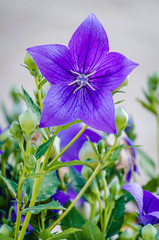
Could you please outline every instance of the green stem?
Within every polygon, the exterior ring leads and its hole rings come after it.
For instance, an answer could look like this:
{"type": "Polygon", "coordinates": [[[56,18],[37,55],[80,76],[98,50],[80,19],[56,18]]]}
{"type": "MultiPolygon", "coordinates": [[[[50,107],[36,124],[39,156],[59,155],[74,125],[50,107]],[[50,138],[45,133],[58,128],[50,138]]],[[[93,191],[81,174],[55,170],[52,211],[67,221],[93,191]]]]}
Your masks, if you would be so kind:
{"type": "Polygon", "coordinates": [[[17,196],[17,215],[16,220],[15,235],[15,240],[19,239],[18,238],[20,224],[21,216],[21,195],[22,185],[25,178],[24,177],[24,176],[27,171],[25,170],[28,170],[24,167],[23,173],[20,177],[18,185],[17,196]]]}
{"type": "Polygon", "coordinates": [[[49,167],[53,165],[53,163],[55,163],[59,158],[60,157],[61,157],[66,150],[77,140],[86,129],[87,127],[87,125],[85,125],[79,132],[70,142],[56,157],[47,165],[49,167]]]}
{"type": "Polygon", "coordinates": [[[134,235],[132,239],[132,240],[136,240],[140,234],[138,230],[134,235]]]}
{"type": "Polygon", "coordinates": [[[102,209],[101,200],[98,192],[97,196],[99,207],[100,221],[101,229],[103,229],[103,218],[102,209]]]}
{"type": "Polygon", "coordinates": [[[103,234],[105,232],[106,228],[107,214],[107,207],[106,203],[107,197],[107,183],[105,177],[103,177],[103,181],[104,191],[104,198],[103,198],[105,206],[104,209],[104,217],[103,230],[103,234]]]}
{"type": "Polygon", "coordinates": [[[64,213],[63,211],[63,214],[53,223],[49,226],[47,230],[51,230],[50,231],[67,215],[75,205],[77,202],[81,197],[87,189],[91,183],[92,181],[99,172],[101,168],[101,163],[99,163],[93,173],[84,186],[76,197],[75,199],[70,205],[64,213]]]}
{"type": "Polygon", "coordinates": [[[43,106],[42,102],[41,91],[38,86],[38,77],[35,77],[35,81],[38,93],[39,106],[41,111],[42,111],[43,106]]]}
{"type": "Polygon", "coordinates": [[[91,220],[95,217],[96,211],[96,199],[95,202],[94,200],[92,204],[91,202],[91,206],[90,217],[89,219],[91,220]]]}
{"type": "Polygon", "coordinates": [[[12,221],[12,213],[14,209],[14,206],[11,206],[9,210],[8,219],[10,221],[12,221]]]}
{"type": "MultiPolygon", "coordinates": [[[[32,197],[30,202],[29,207],[33,207],[36,201],[36,199],[39,189],[41,183],[43,178],[43,177],[44,176],[40,177],[39,178],[34,180],[33,190],[32,197]]],[[[30,220],[31,214],[32,213],[28,212],[27,213],[21,232],[20,235],[18,239],[21,240],[23,239],[29,222],[30,220]]],[[[40,172],[42,173],[49,159],[50,154],[52,146],[54,142],[54,140],[53,140],[50,145],[46,153],[43,164],[41,168],[41,171],[40,172]]],[[[61,126],[58,126],[55,131],[54,134],[55,138],[57,134],[60,129],[61,126]]],[[[36,174],[40,168],[40,159],[37,164],[36,170],[36,174]]]]}

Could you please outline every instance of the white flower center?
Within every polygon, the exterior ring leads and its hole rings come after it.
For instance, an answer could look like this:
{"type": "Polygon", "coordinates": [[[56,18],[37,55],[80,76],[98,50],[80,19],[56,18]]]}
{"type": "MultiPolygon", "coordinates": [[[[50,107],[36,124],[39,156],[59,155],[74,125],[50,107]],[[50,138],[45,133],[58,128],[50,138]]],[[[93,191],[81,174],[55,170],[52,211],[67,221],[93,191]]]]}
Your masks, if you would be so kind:
{"type": "Polygon", "coordinates": [[[75,72],[71,70],[71,72],[77,74],[76,80],[75,80],[67,85],[70,85],[68,86],[75,84],[77,85],[77,87],[74,91],[73,93],[74,93],[80,89],[80,88],[85,87],[88,85],[94,92],[96,90],[91,86],[89,82],[89,78],[87,78],[95,73],[95,72],[92,73],[87,75],[78,73],[79,72],[75,72]]]}

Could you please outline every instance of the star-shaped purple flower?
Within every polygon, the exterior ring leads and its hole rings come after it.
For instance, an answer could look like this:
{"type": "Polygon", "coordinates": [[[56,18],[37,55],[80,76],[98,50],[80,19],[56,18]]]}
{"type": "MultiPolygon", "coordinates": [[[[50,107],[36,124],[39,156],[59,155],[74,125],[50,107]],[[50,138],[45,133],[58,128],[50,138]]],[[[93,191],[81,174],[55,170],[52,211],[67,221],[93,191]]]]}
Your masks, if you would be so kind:
{"type": "Polygon", "coordinates": [[[50,89],[44,101],[43,110],[40,125],[40,127],[44,127],[55,126],[69,123],[77,119],[81,119],[85,124],[98,130],[101,130],[108,133],[116,133],[115,112],[113,100],[111,92],[121,85],[128,75],[128,74],[138,65],[119,53],[109,52],[109,45],[106,33],[103,27],[95,15],[91,13],[82,23],[74,33],[67,47],[63,45],[57,45],[53,44],[33,47],[27,49],[27,50],[34,60],[44,77],[53,85],[50,89]]]}
{"type": "Polygon", "coordinates": [[[139,208],[140,218],[141,222],[143,225],[147,225],[149,223],[153,225],[159,223],[159,198],[151,193],[147,191],[143,191],[141,187],[138,183],[130,183],[126,185],[121,188],[124,189],[131,193],[135,199],[139,208]]]}

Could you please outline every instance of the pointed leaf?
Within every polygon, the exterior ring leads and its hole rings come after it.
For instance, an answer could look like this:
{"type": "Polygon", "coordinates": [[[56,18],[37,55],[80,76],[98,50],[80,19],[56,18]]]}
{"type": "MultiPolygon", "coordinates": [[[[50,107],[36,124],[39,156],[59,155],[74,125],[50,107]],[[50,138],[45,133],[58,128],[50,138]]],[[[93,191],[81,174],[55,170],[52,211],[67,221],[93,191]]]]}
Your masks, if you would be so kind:
{"type": "Polygon", "coordinates": [[[83,237],[83,239],[86,240],[104,240],[105,238],[103,234],[101,232],[98,226],[91,221],[87,221],[89,222],[86,222],[82,228],[83,232],[82,231],[83,237]]]}
{"type": "Polygon", "coordinates": [[[58,181],[57,176],[55,172],[54,170],[54,172],[50,172],[49,175],[45,175],[40,186],[38,194],[36,201],[38,202],[40,201],[44,201],[46,200],[54,194],[56,193],[59,183],[59,179],[58,181]]]}
{"type": "Polygon", "coordinates": [[[62,206],[60,204],[58,201],[54,201],[54,200],[46,204],[37,205],[33,207],[27,208],[25,208],[22,212],[22,214],[24,214],[28,212],[28,211],[33,214],[36,214],[40,212],[45,209],[53,209],[64,210],[66,209],[62,206]]]}
{"type": "Polygon", "coordinates": [[[6,177],[0,176],[3,180],[7,186],[8,189],[10,193],[13,198],[16,198],[18,186],[13,180],[5,178],[6,177]]]}
{"type": "Polygon", "coordinates": [[[39,173],[33,174],[25,175],[25,178],[37,178],[41,176],[48,175],[50,173],[42,172],[44,173],[39,173]]]}
{"type": "Polygon", "coordinates": [[[50,234],[45,231],[41,233],[39,237],[43,240],[47,239],[48,240],[58,240],[65,239],[70,235],[78,231],[82,231],[80,229],[74,228],[70,228],[66,230],[65,230],[62,232],[55,235],[54,236],[51,234],[50,234]],[[50,235],[51,235],[52,235],[51,237],[50,235]]]}
{"type": "Polygon", "coordinates": [[[33,113],[35,113],[37,116],[40,122],[41,115],[41,112],[39,107],[35,104],[33,100],[29,95],[26,90],[22,87],[23,92],[27,107],[31,109],[33,113]]]}
{"type": "Polygon", "coordinates": [[[82,121],[80,120],[76,120],[68,124],[64,125],[60,128],[60,131],[66,130],[67,129],[73,125],[77,123],[82,123],[82,121]]]}
{"type": "Polygon", "coordinates": [[[137,149],[138,159],[139,164],[140,166],[147,175],[148,176],[151,178],[154,178],[156,175],[156,166],[153,160],[144,152],[141,149],[137,149]]]}
{"type": "Polygon", "coordinates": [[[10,236],[3,235],[5,234],[0,233],[0,240],[13,240],[15,239],[8,237],[10,236]]]}
{"type": "Polygon", "coordinates": [[[98,162],[98,161],[90,159],[88,159],[84,161],[76,160],[65,162],[63,162],[59,161],[52,164],[48,167],[45,168],[45,170],[57,170],[63,167],[67,167],[81,165],[85,165],[89,166],[89,164],[94,162],[98,162]]]}
{"type": "Polygon", "coordinates": [[[39,159],[42,155],[43,157],[43,155],[47,150],[49,147],[51,143],[55,137],[54,136],[52,137],[47,141],[38,147],[38,148],[35,155],[36,159],[39,159]]]}

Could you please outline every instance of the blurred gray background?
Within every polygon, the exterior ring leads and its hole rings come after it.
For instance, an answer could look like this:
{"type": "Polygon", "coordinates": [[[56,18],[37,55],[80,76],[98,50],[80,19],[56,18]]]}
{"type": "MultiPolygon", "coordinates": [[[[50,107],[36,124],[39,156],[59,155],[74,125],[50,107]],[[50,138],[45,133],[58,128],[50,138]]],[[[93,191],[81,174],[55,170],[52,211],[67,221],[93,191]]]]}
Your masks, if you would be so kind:
{"type": "MultiPolygon", "coordinates": [[[[134,117],[138,138],[136,143],[142,145],[144,150],[152,157],[157,158],[156,131],[156,124],[155,119],[152,115],[142,108],[136,100],[136,98],[143,98],[142,92],[142,88],[146,88],[147,77],[155,71],[159,71],[159,0],[68,0],[8,0],[0,0],[0,103],[4,102],[9,110],[13,107],[9,98],[9,89],[14,85],[23,86],[32,94],[35,86],[33,78],[29,74],[27,70],[21,66],[25,55],[25,49],[32,46],[42,44],[55,43],[67,45],[71,36],[78,26],[87,16],[92,11],[102,23],[108,35],[110,44],[110,51],[114,51],[121,52],[130,59],[140,64],[132,73],[129,80],[129,85],[125,88],[126,94],[120,95],[119,99],[125,99],[125,102],[122,104],[130,114],[134,117]]],[[[0,126],[6,126],[1,112],[0,115],[0,126]]]]}

